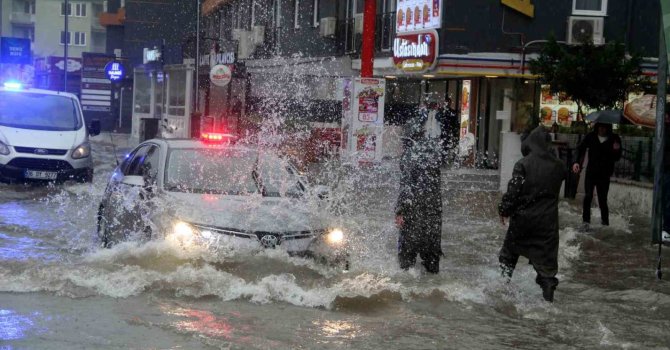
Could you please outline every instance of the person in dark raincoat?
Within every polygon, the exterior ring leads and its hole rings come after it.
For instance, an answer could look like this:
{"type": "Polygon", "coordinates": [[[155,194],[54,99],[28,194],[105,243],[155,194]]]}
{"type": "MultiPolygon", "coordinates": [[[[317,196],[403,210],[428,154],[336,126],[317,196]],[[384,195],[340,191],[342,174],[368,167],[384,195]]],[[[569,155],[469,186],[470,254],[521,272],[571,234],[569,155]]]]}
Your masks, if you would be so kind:
{"type": "Polygon", "coordinates": [[[400,161],[401,176],[400,185],[400,192],[395,209],[396,223],[399,228],[398,255],[401,269],[407,269],[415,265],[417,254],[421,257],[424,266],[429,273],[438,273],[440,257],[442,256],[441,243],[442,212],[441,183],[442,146],[439,139],[433,139],[425,136],[425,123],[427,119],[427,111],[423,108],[407,123],[404,141],[404,152],[400,161]]]}
{"type": "Polygon", "coordinates": [[[503,224],[506,218],[510,218],[509,227],[499,257],[503,275],[510,279],[520,256],[527,257],[537,273],[536,282],[542,288],[544,300],[552,302],[554,291],[559,282],[556,276],[558,269],[559,228],[558,223],[558,204],[560,188],[567,172],[564,165],[549,149],[550,136],[540,125],[530,133],[522,142],[522,153],[524,157],[515,164],[512,177],[509,182],[507,191],[503,196],[498,208],[503,224]]]}
{"type": "Polygon", "coordinates": [[[597,123],[592,132],[588,133],[584,139],[578,147],[579,154],[578,161],[573,164],[573,173],[579,174],[588,148],[588,163],[586,168],[585,185],[585,195],[583,205],[583,224],[586,229],[590,223],[591,210],[594,188],[597,192],[598,196],[598,202],[601,213],[601,223],[606,226],[609,225],[609,212],[607,200],[610,183],[610,178],[614,171],[614,164],[622,157],[621,141],[620,137],[612,132],[612,124],[597,123]]]}

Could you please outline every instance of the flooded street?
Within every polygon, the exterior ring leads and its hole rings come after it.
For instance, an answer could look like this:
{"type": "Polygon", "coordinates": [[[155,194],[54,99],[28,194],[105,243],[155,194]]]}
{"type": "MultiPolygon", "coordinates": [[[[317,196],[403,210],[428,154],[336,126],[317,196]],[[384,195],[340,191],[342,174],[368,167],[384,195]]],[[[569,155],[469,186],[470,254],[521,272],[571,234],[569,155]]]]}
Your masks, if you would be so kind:
{"type": "MultiPolygon", "coordinates": [[[[560,208],[559,284],[554,304],[544,303],[531,266],[522,258],[511,283],[507,284],[499,277],[497,254],[505,232],[494,210],[500,196],[496,192],[445,190],[442,247],[445,254],[439,276],[426,275],[419,267],[406,272],[398,269],[393,208],[397,191],[397,173],[392,163],[375,174],[339,187],[342,197],[349,200],[350,223],[365,233],[353,239],[352,267],[349,273],[305,258],[292,257],[278,249],[246,253],[183,248],[165,241],[127,242],[108,249],[100,248],[95,225],[97,207],[114,164],[112,146],[101,136],[92,147],[97,169],[93,184],[74,184],[52,187],[0,185],[0,349],[381,349],[670,349],[670,281],[657,281],[654,275],[656,248],[649,244],[648,219],[614,212],[609,229],[596,226],[591,233],[577,232],[582,217],[578,203],[562,202],[560,208]]],[[[664,250],[664,271],[670,271],[670,250],[664,250]]]]}

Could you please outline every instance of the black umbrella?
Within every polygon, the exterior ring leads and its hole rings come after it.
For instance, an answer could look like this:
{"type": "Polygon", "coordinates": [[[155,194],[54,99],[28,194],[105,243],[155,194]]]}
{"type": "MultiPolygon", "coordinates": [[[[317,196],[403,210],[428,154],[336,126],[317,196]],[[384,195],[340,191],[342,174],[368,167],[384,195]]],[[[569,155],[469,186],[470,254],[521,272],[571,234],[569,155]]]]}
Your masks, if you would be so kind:
{"type": "Polygon", "coordinates": [[[593,123],[618,124],[622,123],[622,120],[624,120],[622,110],[602,110],[600,111],[596,111],[591,113],[587,115],[585,119],[593,123]]]}

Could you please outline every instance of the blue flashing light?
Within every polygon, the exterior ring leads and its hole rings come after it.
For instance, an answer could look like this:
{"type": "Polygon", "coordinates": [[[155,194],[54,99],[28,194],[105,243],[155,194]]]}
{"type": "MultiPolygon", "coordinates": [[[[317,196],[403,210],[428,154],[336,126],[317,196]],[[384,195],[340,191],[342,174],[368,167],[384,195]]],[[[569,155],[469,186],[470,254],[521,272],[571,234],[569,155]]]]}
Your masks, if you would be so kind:
{"type": "Polygon", "coordinates": [[[8,89],[17,90],[18,90],[22,89],[22,85],[20,82],[14,81],[8,81],[4,83],[4,87],[8,89]]]}

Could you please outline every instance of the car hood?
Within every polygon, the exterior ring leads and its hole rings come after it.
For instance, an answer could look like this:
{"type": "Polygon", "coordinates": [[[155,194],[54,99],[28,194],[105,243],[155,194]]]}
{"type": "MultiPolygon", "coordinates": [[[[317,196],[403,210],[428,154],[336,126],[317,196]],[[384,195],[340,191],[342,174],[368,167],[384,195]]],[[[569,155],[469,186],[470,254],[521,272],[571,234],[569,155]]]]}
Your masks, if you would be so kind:
{"type": "Polygon", "coordinates": [[[4,126],[0,126],[0,141],[12,146],[19,147],[27,147],[53,149],[72,149],[85,141],[85,134],[80,131],[49,131],[13,128],[4,126]]]}
{"type": "Polygon", "coordinates": [[[257,196],[232,196],[167,192],[165,198],[173,212],[170,214],[181,220],[195,224],[200,224],[244,231],[257,231],[282,233],[288,232],[322,230],[327,228],[329,223],[328,216],[317,208],[311,208],[309,204],[298,200],[285,198],[273,198],[257,196]]]}

